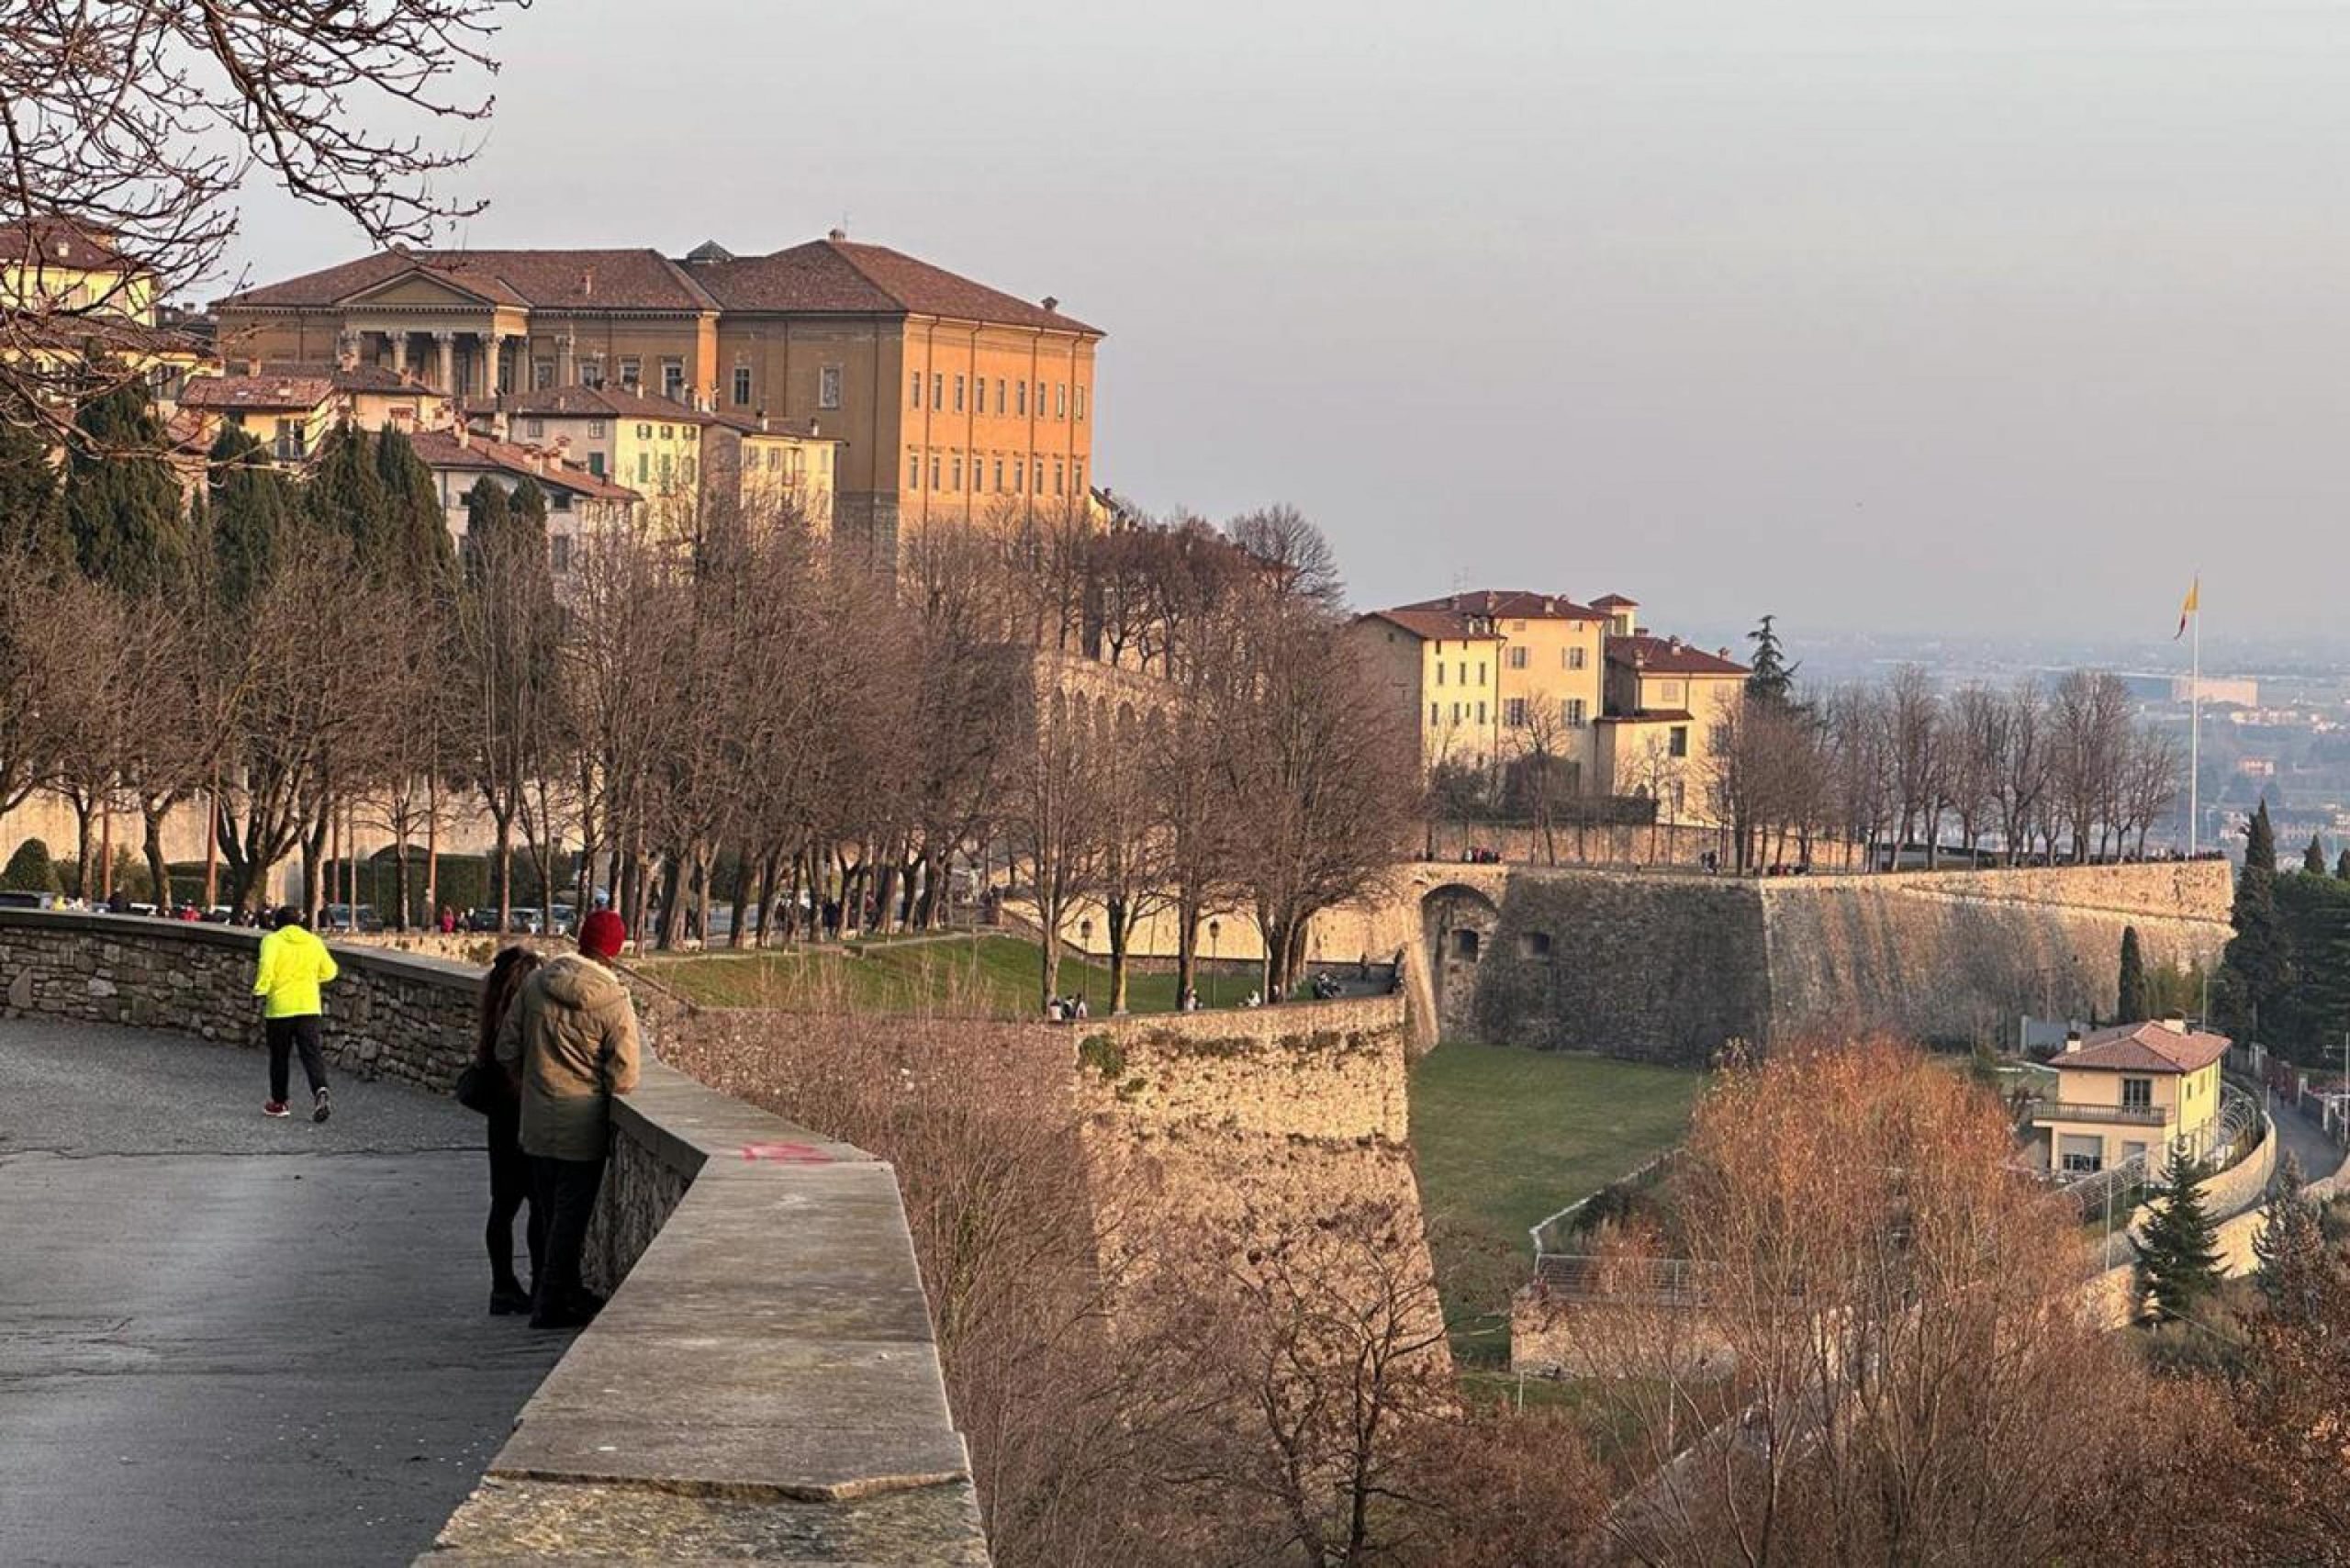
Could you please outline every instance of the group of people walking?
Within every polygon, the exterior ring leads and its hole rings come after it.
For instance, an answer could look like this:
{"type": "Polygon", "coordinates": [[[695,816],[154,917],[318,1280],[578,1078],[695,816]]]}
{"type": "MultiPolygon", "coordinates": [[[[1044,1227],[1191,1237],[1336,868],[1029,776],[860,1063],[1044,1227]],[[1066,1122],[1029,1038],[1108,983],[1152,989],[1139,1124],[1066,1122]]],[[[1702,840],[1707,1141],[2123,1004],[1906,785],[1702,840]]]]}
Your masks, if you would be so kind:
{"type": "MultiPolygon", "coordinates": [[[[528,1314],[534,1328],[570,1328],[587,1324],[603,1304],[581,1277],[586,1238],[610,1145],[610,1099],[634,1090],[640,1072],[640,1040],[628,991],[612,968],[626,937],[623,921],[608,908],[591,913],[578,929],[577,951],[546,958],[519,945],[498,952],[482,988],[474,1060],[460,1097],[487,1117],[490,1201],[485,1237],[493,1275],[488,1311],[495,1315],[528,1314]],[[516,1271],[514,1223],[528,1206],[523,1236],[532,1276],[527,1286],[516,1271]]],[[[270,1064],[269,1117],[287,1117],[291,1058],[298,1053],[312,1097],[314,1122],[327,1121],[331,1103],[320,1043],[322,988],[339,974],[335,960],[297,908],[279,909],[260,948],[253,993],[262,1000],[270,1064]]]]}

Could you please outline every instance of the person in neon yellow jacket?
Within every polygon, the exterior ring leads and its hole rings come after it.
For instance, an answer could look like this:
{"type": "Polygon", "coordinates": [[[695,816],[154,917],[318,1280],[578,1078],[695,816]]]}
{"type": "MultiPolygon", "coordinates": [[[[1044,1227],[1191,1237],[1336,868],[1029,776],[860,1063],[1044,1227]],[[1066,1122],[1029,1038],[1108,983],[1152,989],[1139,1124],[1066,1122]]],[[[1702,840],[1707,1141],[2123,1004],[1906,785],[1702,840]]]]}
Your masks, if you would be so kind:
{"type": "Polygon", "coordinates": [[[330,1102],[320,1043],[322,985],[334,980],[339,971],[329,949],[308,927],[303,912],[289,905],[275,912],[272,929],[260,945],[253,994],[262,1000],[265,1036],[270,1056],[270,1097],[263,1108],[265,1116],[288,1116],[289,1058],[297,1048],[313,1098],[312,1120],[323,1123],[330,1114],[330,1102]]]}

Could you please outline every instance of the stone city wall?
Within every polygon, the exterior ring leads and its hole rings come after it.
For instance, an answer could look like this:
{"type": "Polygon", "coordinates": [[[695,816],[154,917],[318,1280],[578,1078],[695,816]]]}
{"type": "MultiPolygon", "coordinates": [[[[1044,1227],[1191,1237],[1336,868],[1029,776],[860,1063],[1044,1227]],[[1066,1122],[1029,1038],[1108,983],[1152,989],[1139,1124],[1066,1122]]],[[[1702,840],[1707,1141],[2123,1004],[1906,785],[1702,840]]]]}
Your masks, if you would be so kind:
{"type": "MultiPolygon", "coordinates": [[[[655,1059],[635,1093],[617,1103],[612,1156],[590,1235],[589,1271],[612,1300],[548,1375],[476,1490],[420,1562],[453,1564],[562,1561],[883,1562],[983,1568],[988,1560],[964,1445],[953,1423],[894,1171],[867,1154],[718,1093],[655,1059]]],[[[0,910],[0,991],[7,1013],[150,1026],[233,1045],[259,1045],[258,1009],[250,991],[259,934],[218,926],[88,913],[0,910]]],[[[327,990],[326,1049],[344,1070],[447,1092],[474,1047],[479,969],[436,960],[337,945],[341,978],[327,990]]]]}
{"type": "Polygon", "coordinates": [[[2230,868],[2221,860],[2118,866],[1762,879],[1492,867],[1416,867],[1438,1018],[1451,1036],[1688,1063],[1705,1062],[1734,1038],[1762,1044],[1809,1030],[1881,1028],[1940,1045],[2009,1040],[2019,1014],[2111,1014],[2121,931],[2136,927],[2149,965],[2213,963],[2229,935],[2230,868]]]}

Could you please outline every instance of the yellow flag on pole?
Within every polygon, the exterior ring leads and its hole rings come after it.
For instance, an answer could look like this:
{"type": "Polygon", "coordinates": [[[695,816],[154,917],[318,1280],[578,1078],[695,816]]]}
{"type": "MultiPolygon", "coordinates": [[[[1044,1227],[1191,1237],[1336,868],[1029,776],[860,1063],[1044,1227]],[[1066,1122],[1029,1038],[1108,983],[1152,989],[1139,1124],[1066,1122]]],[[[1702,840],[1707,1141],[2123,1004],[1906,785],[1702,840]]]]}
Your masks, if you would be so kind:
{"type": "Polygon", "coordinates": [[[2190,588],[2183,602],[2177,629],[2174,635],[2174,641],[2179,640],[2185,633],[2188,626],[2190,618],[2199,610],[2199,573],[2191,584],[2190,588]]]}

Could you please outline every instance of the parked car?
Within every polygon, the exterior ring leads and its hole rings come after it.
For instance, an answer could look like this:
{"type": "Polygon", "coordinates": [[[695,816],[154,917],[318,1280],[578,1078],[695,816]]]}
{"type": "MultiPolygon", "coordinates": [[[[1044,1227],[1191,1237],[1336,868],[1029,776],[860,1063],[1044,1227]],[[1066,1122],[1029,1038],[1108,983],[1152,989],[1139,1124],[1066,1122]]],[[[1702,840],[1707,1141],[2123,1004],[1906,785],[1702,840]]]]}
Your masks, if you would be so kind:
{"type": "Polygon", "coordinates": [[[480,906],[468,910],[462,922],[464,931],[476,934],[497,934],[499,929],[498,911],[495,907],[480,906]]]}
{"type": "Polygon", "coordinates": [[[345,903],[329,903],[321,910],[321,924],[324,929],[341,931],[381,932],[384,924],[371,905],[362,904],[355,907],[345,903]]]}
{"type": "Polygon", "coordinates": [[[62,902],[58,895],[43,891],[8,890],[0,891],[0,909],[22,909],[43,910],[60,908],[62,902]]]}

